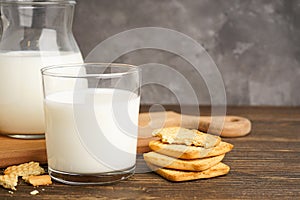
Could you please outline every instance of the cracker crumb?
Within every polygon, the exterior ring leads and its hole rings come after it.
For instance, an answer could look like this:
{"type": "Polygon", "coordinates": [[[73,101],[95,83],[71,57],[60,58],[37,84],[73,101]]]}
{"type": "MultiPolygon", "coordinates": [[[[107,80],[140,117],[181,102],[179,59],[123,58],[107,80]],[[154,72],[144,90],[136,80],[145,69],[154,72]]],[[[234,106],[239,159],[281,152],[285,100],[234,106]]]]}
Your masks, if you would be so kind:
{"type": "Polygon", "coordinates": [[[13,194],[14,194],[14,192],[9,190],[8,193],[13,194]]]}
{"type": "Polygon", "coordinates": [[[39,193],[39,191],[38,190],[34,190],[30,192],[30,195],[35,195],[39,193]]]}

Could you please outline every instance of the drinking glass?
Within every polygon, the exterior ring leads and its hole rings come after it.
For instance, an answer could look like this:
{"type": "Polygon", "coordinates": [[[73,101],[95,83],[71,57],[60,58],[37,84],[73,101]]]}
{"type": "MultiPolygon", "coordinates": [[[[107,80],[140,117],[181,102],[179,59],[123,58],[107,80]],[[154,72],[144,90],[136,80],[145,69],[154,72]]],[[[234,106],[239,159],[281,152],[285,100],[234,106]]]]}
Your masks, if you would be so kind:
{"type": "Polygon", "coordinates": [[[125,64],[86,63],[80,64],[61,65],[43,68],[42,72],[44,95],[44,107],[46,123],[46,142],[49,174],[55,180],[69,184],[103,184],[118,181],[126,178],[134,174],[136,163],[136,152],[138,132],[138,119],[140,100],[140,71],[138,67],[125,64]]]}

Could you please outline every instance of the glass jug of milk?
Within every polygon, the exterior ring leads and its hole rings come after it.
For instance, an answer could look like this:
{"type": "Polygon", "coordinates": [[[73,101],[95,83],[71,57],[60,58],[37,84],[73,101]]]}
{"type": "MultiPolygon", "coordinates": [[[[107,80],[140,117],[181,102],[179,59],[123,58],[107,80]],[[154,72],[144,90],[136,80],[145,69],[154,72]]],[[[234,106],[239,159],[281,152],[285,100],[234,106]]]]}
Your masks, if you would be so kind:
{"type": "Polygon", "coordinates": [[[0,134],[16,138],[31,139],[44,137],[45,125],[44,118],[42,80],[40,70],[42,67],[67,63],[82,63],[83,61],[81,54],[72,33],[72,24],[75,1],[71,0],[8,0],[2,1],[0,0],[2,29],[2,33],[0,43],[0,134]]]}

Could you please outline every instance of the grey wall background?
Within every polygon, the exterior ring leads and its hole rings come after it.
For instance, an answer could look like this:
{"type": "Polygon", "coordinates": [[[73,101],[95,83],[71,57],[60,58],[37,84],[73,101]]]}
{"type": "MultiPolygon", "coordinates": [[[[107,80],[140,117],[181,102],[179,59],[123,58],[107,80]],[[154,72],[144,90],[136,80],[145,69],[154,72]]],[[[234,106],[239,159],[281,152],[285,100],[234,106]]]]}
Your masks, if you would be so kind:
{"type": "MultiPolygon", "coordinates": [[[[216,63],[222,75],[225,84],[228,104],[233,105],[300,105],[300,0],[160,0],[78,0],[74,20],[73,28],[74,34],[82,51],[85,56],[100,42],[113,35],[129,29],[148,26],[164,27],[176,30],[188,35],[204,46],[216,63]]],[[[150,50],[143,50],[130,53],[119,58],[117,62],[136,64],[142,64],[152,62],[165,64],[177,70],[190,80],[201,104],[210,104],[210,98],[203,80],[199,79],[187,62],[175,55],[165,52],[150,50]]],[[[166,88],[153,85],[143,86],[142,103],[151,104],[155,103],[174,104],[178,103],[176,96],[166,88]]],[[[189,98],[179,86],[177,94],[182,96],[185,104],[190,104],[189,98]]],[[[157,76],[170,80],[170,86],[175,82],[168,75],[157,72],[157,76]]]]}

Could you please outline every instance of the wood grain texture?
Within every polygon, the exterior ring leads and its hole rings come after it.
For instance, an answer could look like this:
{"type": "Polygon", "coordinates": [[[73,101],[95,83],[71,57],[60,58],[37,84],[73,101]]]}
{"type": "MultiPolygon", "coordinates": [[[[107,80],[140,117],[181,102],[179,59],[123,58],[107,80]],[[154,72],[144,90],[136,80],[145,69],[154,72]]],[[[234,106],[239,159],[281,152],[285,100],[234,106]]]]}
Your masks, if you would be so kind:
{"type": "MultiPolygon", "coordinates": [[[[103,186],[74,186],[64,185],[56,182],[50,186],[42,186],[34,188],[21,181],[21,183],[14,194],[9,194],[7,190],[0,188],[0,199],[82,199],[299,199],[300,191],[300,107],[228,107],[228,114],[243,116],[250,119],[253,125],[251,134],[245,137],[237,138],[226,138],[222,140],[232,143],[235,146],[233,150],[225,156],[223,162],[231,167],[229,174],[221,177],[180,183],[172,183],[151,172],[147,173],[139,173],[127,180],[115,184],[103,186]],[[40,193],[34,197],[29,194],[33,189],[37,189],[40,193]]],[[[210,107],[200,107],[202,114],[210,115],[210,107]]],[[[180,107],[169,106],[164,107],[169,110],[179,111],[180,107]]],[[[142,107],[142,111],[147,111],[148,107],[142,107]]]]}
{"type": "Polygon", "coordinates": [[[0,136],[0,167],[5,167],[14,164],[18,164],[30,161],[37,161],[43,164],[47,163],[46,154],[45,139],[31,140],[15,139],[4,136],[0,136]]]}
{"type": "Polygon", "coordinates": [[[139,135],[144,136],[151,136],[152,131],[151,128],[158,129],[163,127],[167,127],[180,126],[185,128],[196,129],[201,131],[218,135],[225,137],[239,137],[247,135],[251,130],[251,122],[247,119],[243,117],[235,116],[207,116],[191,115],[186,115],[171,111],[165,112],[144,112],[139,115],[139,135]]]}

